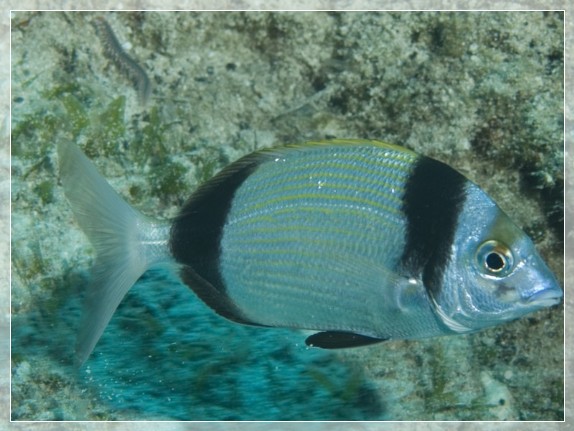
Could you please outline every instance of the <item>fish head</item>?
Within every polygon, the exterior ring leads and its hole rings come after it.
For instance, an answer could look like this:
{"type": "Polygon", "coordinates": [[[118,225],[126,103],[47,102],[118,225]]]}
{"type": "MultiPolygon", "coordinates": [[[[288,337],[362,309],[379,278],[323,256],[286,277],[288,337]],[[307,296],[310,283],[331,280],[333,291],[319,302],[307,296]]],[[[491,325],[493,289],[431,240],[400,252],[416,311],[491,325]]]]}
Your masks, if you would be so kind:
{"type": "Polygon", "coordinates": [[[458,332],[472,332],[516,319],[535,311],[561,303],[563,292],[556,278],[538,253],[531,239],[485,194],[477,187],[473,185],[468,190],[468,195],[459,219],[449,261],[445,268],[442,289],[431,297],[437,313],[449,329],[458,332]]]}

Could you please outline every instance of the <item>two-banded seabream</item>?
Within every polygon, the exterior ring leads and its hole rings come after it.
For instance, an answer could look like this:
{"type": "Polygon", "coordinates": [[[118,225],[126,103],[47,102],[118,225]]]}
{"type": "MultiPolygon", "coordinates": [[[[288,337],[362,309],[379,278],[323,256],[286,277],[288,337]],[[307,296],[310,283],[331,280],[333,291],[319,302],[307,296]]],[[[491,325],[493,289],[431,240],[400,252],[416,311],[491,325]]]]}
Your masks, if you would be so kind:
{"type": "Polygon", "coordinates": [[[169,262],[195,294],[217,313],[233,321],[253,325],[308,329],[318,331],[307,339],[307,344],[327,348],[358,346],[391,339],[410,339],[472,332],[508,321],[560,302],[563,291],[526,234],[517,227],[481,189],[449,166],[398,146],[375,141],[355,140],[332,140],[255,151],[228,166],[194,192],[173,221],[151,221],[127,204],[111,187],[75,144],[58,145],[62,184],[78,222],[97,251],[77,346],[77,359],[81,364],[87,359],[126,292],[149,267],[169,262]]]}

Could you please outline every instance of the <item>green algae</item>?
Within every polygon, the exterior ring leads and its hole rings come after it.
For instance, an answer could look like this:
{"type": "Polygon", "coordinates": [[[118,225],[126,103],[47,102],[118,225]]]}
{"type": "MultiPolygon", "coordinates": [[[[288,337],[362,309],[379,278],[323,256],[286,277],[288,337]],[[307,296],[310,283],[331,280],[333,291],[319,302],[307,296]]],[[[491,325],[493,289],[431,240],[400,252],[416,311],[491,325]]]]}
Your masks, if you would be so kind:
{"type": "Polygon", "coordinates": [[[164,199],[170,199],[170,197],[181,197],[183,192],[186,188],[185,175],[188,169],[183,165],[176,162],[169,162],[169,161],[163,165],[156,168],[151,179],[151,185],[153,194],[161,197],[164,199]]]}

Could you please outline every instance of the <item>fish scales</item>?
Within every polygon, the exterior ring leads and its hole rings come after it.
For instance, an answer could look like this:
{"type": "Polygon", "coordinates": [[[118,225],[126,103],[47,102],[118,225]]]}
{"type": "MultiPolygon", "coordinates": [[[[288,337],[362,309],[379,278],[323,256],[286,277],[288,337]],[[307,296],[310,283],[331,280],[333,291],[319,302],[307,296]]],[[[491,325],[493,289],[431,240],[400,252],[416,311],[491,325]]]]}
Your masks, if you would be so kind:
{"type": "Polygon", "coordinates": [[[359,196],[370,201],[364,203],[374,209],[382,208],[383,212],[397,212],[401,205],[400,196],[410,165],[406,160],[389,158],[393,153],[386,149],[381,149],[376,153],[360,154],[357,148],[342,149],[337,155],[328,154],[331,149],[319,147],[305,151],[299,159],[304,163],[297,164],[293,160],[299,152],[289,155],[289,166],[283,170],[277,167],[282,163],[287,163],[286,159],[279,159],[273,166],[265,172],[260,168],[257,172],[258,183],[252,179],[244,186],[248,195],[251,185],[257,189],[259,200],[253,200],[252,205],[244,207],[244,212],[250,216],[262,208],[266,209],[278,201],[294,198],[303,203],[296,191],[305,193],[314,206],[315,198],[327,197],[333,200],[348,200],[350,204],[360,204],[359,196]],[[328,193],[334,189],[337,193],[328,193]]]}
{"type": "Polygon", "coordinates": [[[365,314],[364,298],[375,295],[384,288],[381,283],[392,282],[393,278],[381,273],[381,264],[389,274],[396,268],[404,245],[405,219],[401,216],[402,194],[415,157],[405,157],[404,153],[381,147],[373,147],[367,153],[357,146],[342,147],[333,155],[332,148],[320,146],[286,154],[282,158],[264,163],[238,188],[224,229],[221,260],[222,272],[228,294],[252,320],[274,326],[307,326],[355,331],[359,326],[363,332],[377,320],[376,315],[365,314]],[[294,323],[295,310],[312,310],[300,321],[294,323]],[[341,272],[342,263],[355,262],[341,272]],[[271,304],[282,304],[280,314],[271,304]],[[278,194],[278,184],[287,184],[278,194]],[[349,271],[350,266],[361,271],[349,271]],[[344,309],[346,319],[340,319],[344,309]]]}

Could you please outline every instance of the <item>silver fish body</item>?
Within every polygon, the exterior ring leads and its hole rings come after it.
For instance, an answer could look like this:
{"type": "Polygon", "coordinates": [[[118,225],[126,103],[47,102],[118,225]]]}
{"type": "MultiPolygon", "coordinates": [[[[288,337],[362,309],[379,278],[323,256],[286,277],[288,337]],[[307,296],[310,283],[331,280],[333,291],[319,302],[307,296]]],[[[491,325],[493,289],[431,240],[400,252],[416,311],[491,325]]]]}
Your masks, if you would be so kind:
{"type": "Polygon", "coordinates": [[[59,145],[63,185],[78,220],[99,254],[85,307],[85,322],[80,331],[77,356],[80,363],[88,357],[124,294],[146,269],[158,263],[174,263],[183,281],[209,306],[227,319],[252,325],[299,328],[320,331],[306,340],[308,344],[326,348],[357,346],[390,339],[411,339],[474,331],[493,326],[560,302],[562,290],[526,235],[478,187],[447,165],[397,146],[375,141],[334,140],[263,150],[249,155],[227,167],[193,194],[172,222],[153,222],[133,210],[111,188],[75,146],[59,145]]]}

